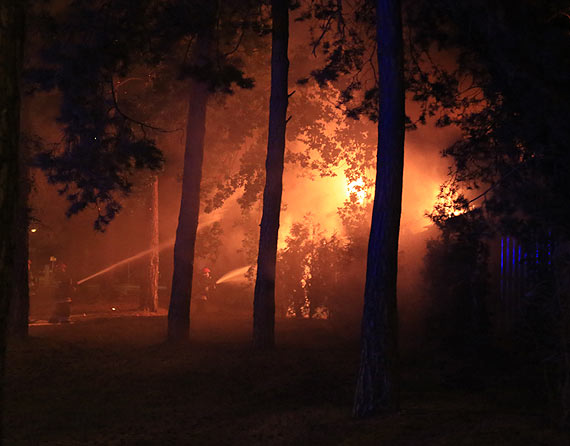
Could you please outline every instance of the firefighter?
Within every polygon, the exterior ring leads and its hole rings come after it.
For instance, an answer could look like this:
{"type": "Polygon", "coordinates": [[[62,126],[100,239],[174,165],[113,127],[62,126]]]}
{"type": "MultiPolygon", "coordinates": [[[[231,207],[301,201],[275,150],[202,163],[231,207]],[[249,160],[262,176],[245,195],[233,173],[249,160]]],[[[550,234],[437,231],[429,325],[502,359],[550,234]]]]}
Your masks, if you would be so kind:
{"type": "Polygon", "coordinates": [[[211,271],[208,267],[204,267],[201,272],[200,276],[198,278],[196,299],[197,311],[204,311],[206,307],[210,294],[213,290],[214,286],[214,282],[211,275],[211,271]]]}
{"type": "Polygon", "coordinates": [[[49,320],[50,323],[69,323],[71,310],[72,296],[75,290],[75,284],[67,270],[67,264],[60,262],[54,266],[56,283],[55,302],[55,306],[52,315],[49,320]]]}

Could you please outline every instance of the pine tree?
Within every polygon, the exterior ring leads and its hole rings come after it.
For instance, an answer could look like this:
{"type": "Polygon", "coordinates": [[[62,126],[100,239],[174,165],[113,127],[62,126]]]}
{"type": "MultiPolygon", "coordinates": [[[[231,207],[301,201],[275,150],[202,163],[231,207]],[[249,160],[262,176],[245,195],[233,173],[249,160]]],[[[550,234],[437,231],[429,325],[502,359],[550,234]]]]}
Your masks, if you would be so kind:
{"type": "Polygon", "coordinates": [[[285,144],[285,134],[287,122],[288,86],[288,72],[289,64],[287,55],[289,35],[288,25],[289,5],[288,0],[272,0],[272,9],[273,26],[272,35],[271,84],[269,127],[266,164],[266,181],[263,198],[263,213],[260,228],[260,237],[257,264],[257,274],[254,293],[254,307],[253,344],[255,349],[265,349],[274,347],[275,295],[275,286],[277,247],[282,191],[282,186],[285,144]]]}
{"type": "MultiPolygon", "coordinates": [[[[17,222],[17,201],[19,194],[19,176],[18,172],[20,135],[20,87],[25,29],[25,2],[18,0],[0,0],[0,7],[0,387],[0,426],[3,419],[3,390],[5,371],[5,357],[9,302],[11,297],[14,273],[15,246],[13,241],[14,227],[17,222]]],[[[3,436],[0,430],[0,443],[3,436]]]]}
{"type": "Polygon", "coordinates": [[[368,251],[362,332],[361,361],[353,411],[355,416],[361,417],[381,412],[392,412],[399,408],[399,390],[397,300],[396,294],[398,242],[401,210],[405,125],[401,6],[399,0],[376,0],[377,41],[379,80],[379,108],[377,170],[373,212],[368,251]]]}

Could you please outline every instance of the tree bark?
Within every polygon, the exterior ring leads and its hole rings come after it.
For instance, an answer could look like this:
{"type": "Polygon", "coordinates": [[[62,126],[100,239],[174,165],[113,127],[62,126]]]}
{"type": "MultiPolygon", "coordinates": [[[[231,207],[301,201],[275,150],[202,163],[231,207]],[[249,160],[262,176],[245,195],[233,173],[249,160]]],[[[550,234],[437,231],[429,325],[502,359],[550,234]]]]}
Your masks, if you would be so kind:
{"type": "MultiPolygon", "coordinates": [[[[16,218],[13,230],[13,239],[15,244],[14,263],[14,274],[13,289],[9,307],[8,335],[22,339],[28,337],[30,299],[29,278],[30,268],[29,263],[30,257],[29,248],[30,212],[29,203],[32,181],[30,167],[30,155],[28,145],[25,141],[20,140],[19,145],[18,162],[19,188],[17,201],[16,218]]],[[[25,130],[31,128],[33,116],[29,101],[22,97],[20,108],[20,134],[23,135],[25,130]]],[[[22,66],[26,64],[25,53],[23,53],[22,66]]]]}
{"type": "Polygon", "coordinates": [[[379,112],[377,169],[372,221],[368,250],[362,331],[361,360],[353,410],[355,416],[362,417],[381,412],[392,412],[399,409],[399,366],[397,332],[397,297],[396,293],[398,244],[401,208],[404,150],[405,96],[403,82],[402,29],[400,0],[376,0],[378,60],[380,95],[379,112]]]}
{"type": "Polygon", "coordinates": [[[30,184],[28,160],[27,154],[25,148],[20,146],[18,159],[19,167],[19,186],[14,228],[13,226],[13,242],[15,247],[14,258],[14,274],[12,292],[9,308],[8,335],[24,339],[28,336],[29,308],[29,268],[28,264],[29,256],[29,215],[28,200],[30,189],[30,184]]]}
{"type": "Polygon", "coordinates": [[[272,0],[272,15],[273,21],[271,67],[271,87],[268,142],[266,165],[266,180],[263,199],[263,212],[261,220],[256,282],[254,292],[253,343],[254,349],[265,349],[274,347],[275,296],[276,259],[281,201],[285,143],[286,117],[288,102],[288,71],[289,63],[287,55],[289,34],[288,29],[288,0],[272,0]]]}
{"type": "MultiPolygon", "coordinates": [[[[23,56],[25,2],[20,0],[0,0],[0,421],[3,419],[3,394],[5,370],[5,354],[9,303],[13,289],[15,246],[13,236],[16,219],[18,192],[19,187],[18,164],[20,126],[20,78],[23,56]]],[[[2,423],[0,423],[0,444],[3,438],[2,423]]]]}
{"type": "MultiPolygon", "coordinates": [[[[200,187],[204,150],[204,141],[206,117],[206,107],[209,94],[209,87],[207,83],[192,78],[190,82],[189,95],[189,104],[183,174],[181,203],[174,250],[174,266],[171,295],[168,317],[168,331],[167,336],[169,341],[179,342],[188,340],[190,324],[190,308],[194,262],[194,253],[200,206],[200,187]]],[[[207,59],[211,45],[212,37],[210,31],[203,31],[197,38],[195,57],[197,64],[203,64],[207,59]]]]}
{"type": "Polygon", "coordinates": [[[152,312],[157,312],[158,308],[158,292],[159,270],[159,232],[158,189],[158,176],[153,174],[145,196],[145,210],[149,218],[148,229],[149,245],[150,253],[146,281],[144,288],[141,292],[139,306],[141,310],[152,312]]]}

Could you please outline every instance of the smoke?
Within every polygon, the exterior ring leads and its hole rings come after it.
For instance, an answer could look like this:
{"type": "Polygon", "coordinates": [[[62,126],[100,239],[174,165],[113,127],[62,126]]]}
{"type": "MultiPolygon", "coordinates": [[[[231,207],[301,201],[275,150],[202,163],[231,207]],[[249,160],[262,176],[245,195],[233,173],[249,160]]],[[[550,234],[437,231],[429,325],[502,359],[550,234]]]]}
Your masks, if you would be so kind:
{"type": "MultiPolygon", "coordinates": [[[[34,268],[38,270],[48,265],[51,255],[64,260],[76,278],[84,277],[147,249],[142,192],[136,189],[132,196],[123,200],[123,209],[104,234],[94,232],[91,225],[97,211],[91,210],[67,220],[64,214],[66,203],[53,186],[48,185],[41,174],[37,174],[36,187],[32,200],[33,216],[38,219],[37,230],[31,240],[31,255],[34,268]]],[[[447,161],[440,156],[440,151],[457,137],[455,129],[439,129],[429,124],[406,134],[403,195],[400,246],[400,280],[404,305],[419,307],[420,272],[430,220],[424,214],[431,209],[439,191],[439,185],[447,176],[447,161]]],[[[207,123],[210,136],[205,154],[203,184],[210,185],[219,182],[239,169],[239,157],[257,143],[256,150],[248,161],[262,168],[265,160],[265,130],[268,115],[261,104],[268,104],[266,59],[257,62],[255,77],[261,87],[250,91],[238,91],[232,97],[212,102],[207,123]],[[245,107],[239,104],[255,100],[261,111],[243,120],[245,107]],[[221,129],[225,124],[233,126],[237,138],[223,138],[221,129]]],[[[326,236],[346,236],[338,210],[349,197],[349,185],[355,180],[345,175],[346,165],[334,168],[335,176],[320,176],[321,172],[287,162],[284,170],[282,209],[278,247],[284,249],[292,227],[309,216],[311,224],[317,224],[326,236]]],[[[215,260],[197,257],[195,261],[195,272],[208,265],[216,279],[235,269],[255,263],[262,203],[258,202],[245,214],[237,198],[243,189],[238,188],[236,194],[227,199],[222,207],[211,214],[201,213],[199,223],[218,222],[220,233],[201,233],[198,237],[219,237],[215,260]]],[[[161,244],[175,237],[180,203],[184,140],[182,132],[157,136],[159,145],[164,150],[166,158],[165,170],[159,176],[159,219],[161,244]]],[[[318,119],[318,101],[306,99],[314,92],[299,90],[291,99],[292,120],[288,125],[288,150],[303,151],[305,143],[295,140],[295,124],[318,119]]],[[[344,129],[344,140],[355,144],[340,149],[356,153],[360,141],[373,141],[377,132],[375,124],[356,123],[336,115],[326,132],[332,132],[336,124],[344,129]]],[[[113,270],[105,280],[137,283],[144,273],[144,259],[138,258],[113,270]]],[[[60,137],[54,114],[45,112],[31,119],[33,131],[54,142],[60,137]]],[[[320,61],[310,62],[305,56],[306,50],[293,50],[291,80],[303,77],[320,61]]],[[[366,252],[361,252],[362,259],[350,268],[350,275],[357,282],[347,299],[352,299],[359,310],[366,252]]],[[[184,127],[186,105],[178,98],[173,98],[168,117],[168,128],[184,127]]],[[[167,290],[170,285],[173,256],[172,248],[167,247],[160,254],[161,286],[167,290]]],[[[33,108],[57,109],[57,97],[44,97],[33,103],[33,108]]],[[[371,215],[365,215],[362,222],[365,229],[369,224],[371,215]]],[[[362,172],[362,177],[373,178],[374,172],[362,172]]],[[[295,45],[305,44],[305,38],[296,38],[295,45]]],[[[373,198],[373,189],[368,191],[368,201],[373,198]]],[[[367,238],[366,229],[360,236],[367,238]]],[[[365,155],[375,157],[375,152],[365,155]]]]}
{"type": "MultiPolygon", "coordinates": [[[[137,191],[123,202],[124,208],[104,234],[92,231],[93,210],[67,220],[64,216],[65,200],[38,174],[32,204],[34,215],[39,221],[31,241],[33,266],[41,268],[49,264],[49,257],[54,256],[65,261],[76,278],[84,277],[146,249],[141,194],[137,191]]],[[[432,208],[442,181],[447,175],[447,164],[439,152],[457,136],[453,129],[440,130],[432,126],[426,126],[406,135],[404,181],[400,245],[400,276],[402,305],[420,307],[421,303],[417,291],[421,288],[420,273],[430,221],[424,214],[432,208]]],[[[279,236],[279,248],[283,249],[294,223],[302,222],[307,215],[328,236],[335,234],[343,237],[343,229],[338,210],[349,197],[348,187],[351,181],[346,178],[343,168],[335,169],[336,176],[320,176],[318,172],[288,162],[285,167],[281,222],[279,236]]],[[[212,269],[214,278],[219,279],[227,272],[255,262],[261,209],[259,201],[248,213],[244,213],[238,202],[239,191],[214,213],[200,215],[201,225],[217,221],[221,225],[220,248],[215,263],[197,257],[194,270],[207,266],[212,269]],[[249,238],[249,253],[244,246],[244,239],[249,238]]],[[[175,135],[166,139],[163,146],[167,155],[167,166],[159,181],[160,238],[162,243],[175,236],[180,202],[180,184],[182,141],[175,135]]],[[[143,274],[144,259],[117,268],[108,278],[112,281],[138,281],[143,274]]],[[[161,252],[161,286],[168,288],[172,269],[172,249],[168,247],[161,252]]],[[[364,279],[362,263],[351,274],[357,282],[364,279]]],[[[302,150],[302,142],[288,142],[289,148],[302,150]]],[[[205,166],[205,181],[211,180],[207,175],[209,167],[205,166]]],[[[369,190],[368,200],[373,199],[373,191],[369,190]]],[[[358,303],[362,296],[352,297],[358,303]]],[[[370,131],[374,133],[374,125],[370,123],[370,131]]],[[[360,135],[356,134],[352,137],[357,140],[360,135]]]]}

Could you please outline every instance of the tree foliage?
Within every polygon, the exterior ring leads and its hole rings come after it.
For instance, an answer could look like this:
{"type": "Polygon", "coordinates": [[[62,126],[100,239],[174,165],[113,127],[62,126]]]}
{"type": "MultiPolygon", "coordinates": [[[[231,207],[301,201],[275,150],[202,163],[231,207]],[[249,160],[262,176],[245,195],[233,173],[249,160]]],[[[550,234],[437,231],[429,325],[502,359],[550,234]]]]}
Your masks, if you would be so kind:
{"type": "MultiPolygon", "coordinates": [[[[469,236],[469,228],[454,228],[457,220],[468,220],[475,216],[487,226],[486,232],[516,237],[526,252],[534,252],[548,240],[549,259],[537,259],[535,265],[525,263],[524,290],[514,324],[521,356],[528,362],[540,365],[547,389],[552,392],[550,401],[555,419],[562,424],[568,424],[570,409],[568,353],[570,349],[568,338],[570,331],[569,295],[563,279],[567,274],[568,218],[570,153],[568,149],[569,129],[565,121],[570,112],[568,83],[570,60],[567,56],[570,49],[570,1],[522,1],[515,6],[512,2],[454,2],[442,0],[424,4],[420,2],[409,14],[417,46],[426,54],[435,47],[444,54],[453,55],[453,60],[444,60],[430,67],[455,80],[446,83],[455,98],[452,102],[437,104],[441,113],[440,125],[455,125],[461,130],[461,138],[443,152],[454,161],[445,206],[437,207],[431,217],[445,230],[469,236]],[[466,213],[459,217],[453,216],[457,211],[466,213]]],[[[476,269],[466,276],[471,279],[476,269]]]]}
{"type": "Polygon", "coordinates": [[[247,32],[264,33],[263,22],[257,15],[246,14],[244,4],[239,7],[229,5],[216,11],[216,21],[222,31],[216,35],[217,49],[208,61],[196,67],[188,56],[195,36],[205,25],[204,18],[212,8],[211,2],[152,1],[134,2],[128,0],[91,2],[75,0],[58,15],[46,15],[42,22],[46,38],[39,63],[26,76],[33,88],[49,91],[55,89],[62,95],[58,119],[63,131],[62,141],[54,149],[46,151],[38,157],[37,164],[46,171],[50,182],[63,185],[60,191],[70,202],[68,216],[77,213],[92,205],[98,210],[95,228],[103,230],[121,208],[120,196],[131,192],[133,172],[137,169],[159,170],[165,160],[155,142],[157,134],[171,129],[151,125],[144,103],[126,108],[117,92],[122,80],[130,80],[133,72],[147,72],[143,83],[154,93],[151,102],[159,96],[156,85],[165,85],[157,76],[170,73],[164,66],[176,67],[176,77],[180,80],[189,77],[206,81],[213,92],[233,93],[233,85],[243,88],[252,88],[253,79],[245,75],[239,58],[233,54],[247,32]]]}
{"type": "Polygon", "coordinates": [[[445,73],[446,77],[454,80],[445,83],[455,101],[439,102],[442,113],[439,125],[455,125],[462,130],[462,138],[443,152],[454,160],[453,180],[461,187],[481,190],[488,217],[496,218],[501,231],[522,236],[532,227],[547,231],[555,228],[565,237],[569,236],[564,223],[567,219],[564,203],[568,202],[568,127],[565,122],[569,107],[567,82],[570,62],[567,56],[570,45],[568,12],[570,3],[562,1],[537,2],[527,0],[514,8],[506,1],[489,3],[477,8],[474,2],[455,2],[439,1],[410,9],[409,18],[413,28],[416,45],[425,53],[434,45],[450,54],[456,54],[455,63],[434,65],[432,70],[445,73]]]}
{"type": "Polygon", "coordinates": [[[140,54],[148,47],[144,25],[149,2],[143,2],[136,9],[130,1],[92,3],[80,0],[74,2],[63,13],[62,17],[46,17],[43,31],[47,43],[41,53],[41,65],[28,71],[28,80],[34,87],[47,91],[56,89],[62,94],[58,119],[63,131],[62,142],[53,150],[46,151],[37,157],[37,164],[45,170],[50,182],[63,185],[60,191],[70,203],[67,214],[72,216],[92,204],[98,210],[95,229],[103,229],[113,218],[121,207],[117,194],[130,192],[132,186],[131,177],[135,169],[148,168],[154,170],[160,169],[163,159],[153,140],[146,135],[146,125],[126,115],[119,105],[116,93],[115,76],[126,76],[130,67],[139,61],[140,54]]]}

